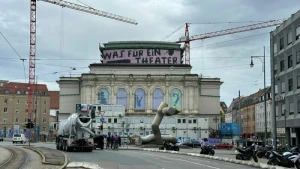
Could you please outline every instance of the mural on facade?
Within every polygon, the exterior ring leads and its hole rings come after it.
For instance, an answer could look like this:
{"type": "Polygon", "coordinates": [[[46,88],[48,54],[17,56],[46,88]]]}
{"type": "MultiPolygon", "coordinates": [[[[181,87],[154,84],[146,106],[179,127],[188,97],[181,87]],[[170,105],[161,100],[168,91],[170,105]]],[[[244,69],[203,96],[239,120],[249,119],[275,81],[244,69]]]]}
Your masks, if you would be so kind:
{"type": "Polygon", "coordinates": [[[127,109],[127,93],[126,89],[122,88],[121,88],[117,90],[117,94],[116,103],[119,105],[124,105],[125,109],[127,109]]]}
{"type": "Polygon", "coordinates": [[[99,90],[98,97],[98,104],[109,104],[109,93],[108,89],[104,88],[102,88],[99,90]]]}
{"type": "Polygon", "coordinates": [[[176,89],[172,89],[170,99],[170,106],[174,107],[175,106],[180,107],[178,108],[182,109],[182,94],[180,90],[175,88],[176,89]]]}
{"type": "Polygon", "coordinates": [[[162,102],[164,101],[164,95],[162,89],[158,88],[157,88],[153,91],[152,98],[152,108],[153,110],[157,110],[159,106],[161,103],[162,102]]]}
{"type": "Polygon", "coordinates": [[[138,88],[135,92],[134,103],[134,108],[137,110],[145,110],[145,92],[142,88],[138,88]]]}

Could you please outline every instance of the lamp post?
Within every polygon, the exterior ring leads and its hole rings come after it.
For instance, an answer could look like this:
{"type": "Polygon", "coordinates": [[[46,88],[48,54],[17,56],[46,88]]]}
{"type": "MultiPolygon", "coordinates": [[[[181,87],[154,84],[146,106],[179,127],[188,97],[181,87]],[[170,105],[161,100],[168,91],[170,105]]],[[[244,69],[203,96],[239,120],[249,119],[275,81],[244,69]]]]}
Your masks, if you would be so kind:
{"type": "Polygon", "coordinates": [[[72,70],[76,70],[76,68],[75,67],[71,67],[70,70],[70,78],[71,76],[71,72],[72,70]]]}
{"type": "MultiPolygon", "coordinates": [[[[285,108],[284,111],[284,121],[285,119],[284,127],[286,131],[286,112],[287,112],[285,108]]],[[[287,136],[285,140],[286,143],[284,143],[288,145],[287,146],[290,144],[287,144],[287,136]]],[[[285,133],[286,133],[286,132],[285,131],[285,133]]],[[[289,148],[289,147],[288,146],[288,148],[289,148]]]]}
{"type": "Polygon", "coordinates": [[[265,68],[265,46],[263,47],[264,49],[264,55],[262,56],[251,56],[251,61],[250,66],[252,69],[253,65],[254,67],[253,58],[258,58],[262,61],[263,65],[262,69],[264,76],[264,110],[265,120],[264,118],[265,124],[265,128],[264,135],[265,137],[264,142],[266,147],[267,139],[267,118],[266,103],[266,83],[265,68]],[[261,59],[262,58],[264,59],[261,59]]]}

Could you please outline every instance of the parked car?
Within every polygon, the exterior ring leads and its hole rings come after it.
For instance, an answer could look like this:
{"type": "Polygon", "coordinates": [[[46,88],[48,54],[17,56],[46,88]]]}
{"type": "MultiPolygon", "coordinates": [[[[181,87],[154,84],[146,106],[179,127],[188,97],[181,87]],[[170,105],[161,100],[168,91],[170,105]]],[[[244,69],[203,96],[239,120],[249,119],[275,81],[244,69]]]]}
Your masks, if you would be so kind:
{"type": "Polygon", "coordinates": [[[216,144],[213,146],[217,149],[232,149],[233,147],[234,146],[230,143],[219,143],[221,144],[216,144]]]}
{"type": "Polygon", "coordinates": [[[24,134],[14,134],[12,140],[12,142],[13,144],[19,142],[23,144],[24,143],[26,143],[26,138],[24,134]]]}
{"type": "Polygon", "coordinates": [[[201,146],[200,142],[192,140],[192,141],[183,142],[182,145],[188,146],[193,148],[200,147],[201,147],[201,146]]]}
{"type": "Polygon", "coordinates": [[[0,136],[0,142],[3,142],[3,136],[0,136]]]}

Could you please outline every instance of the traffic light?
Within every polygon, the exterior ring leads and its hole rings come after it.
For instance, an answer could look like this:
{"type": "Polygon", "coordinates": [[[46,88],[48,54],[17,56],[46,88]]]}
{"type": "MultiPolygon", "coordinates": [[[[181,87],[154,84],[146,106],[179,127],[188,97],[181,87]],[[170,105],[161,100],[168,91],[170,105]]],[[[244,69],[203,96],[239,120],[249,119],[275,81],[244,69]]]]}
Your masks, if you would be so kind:
{"type": "Polygon", "coordinates": [[[91,111],[91,118],[94,119],[95,119],[95,106],[91,111]]]}
{"type": "Polygon", "coordinates": [[[99,127],[101,131],[102,129],[103,131],[103,123],[101,123],[99,127]]]}

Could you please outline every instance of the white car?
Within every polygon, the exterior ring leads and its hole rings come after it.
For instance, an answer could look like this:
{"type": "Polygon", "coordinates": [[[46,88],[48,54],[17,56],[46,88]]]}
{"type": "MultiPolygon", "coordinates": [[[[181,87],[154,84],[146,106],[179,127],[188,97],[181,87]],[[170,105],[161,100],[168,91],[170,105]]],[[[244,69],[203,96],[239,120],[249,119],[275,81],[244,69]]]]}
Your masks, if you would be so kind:
{"type": "Polygon", "coordinates": [[[13,145],[14,143],[19,142],[23,144],[24,143],[26,143],[26,138],[24,134],[14,134],[12,140],[13,145]]]}

